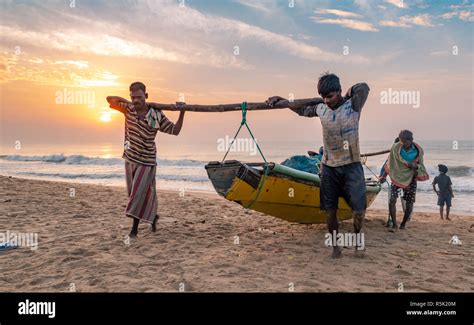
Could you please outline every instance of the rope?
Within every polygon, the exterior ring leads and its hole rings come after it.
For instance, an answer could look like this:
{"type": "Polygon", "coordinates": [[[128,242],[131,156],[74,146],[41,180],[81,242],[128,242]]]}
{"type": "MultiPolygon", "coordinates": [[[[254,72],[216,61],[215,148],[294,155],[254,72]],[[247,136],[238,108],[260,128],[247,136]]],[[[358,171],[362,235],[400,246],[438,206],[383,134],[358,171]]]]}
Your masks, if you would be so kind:
{"type": "Polygon", "coordinates": [[[362,160],[363,165],[367,166],[366,167],[376,178],[378,181],[378,177],[370,168],[366,163],[367,161],[367,156],[364,156],[362,160]]]}
{"type": "MultiPolygon", "coordinates": [[[[362,159],[362,162],[373,175],[378,179],[378,176],[370,169],[366,163],[368,159],[368,155],[360,156],[364,159],[362,159]]],[[[390,211],[389,214],[387,222],[390,226],[393,224],[393,219],[391,218],[390,211]]],[[[387,184],[389,188],[391,185],[387,178],[384,180],[388,183],[387,184]]],[[[380,183],[380,180],[378,180],[378,183],[380,183]]]]}
{"type": "Polygon", "coordinates": [[[265,181],[268,174],[268,163],[259,146],[254,136],[247,123],[246,115],[247,113],[247,102],[242,102],[241,106],[242,114],[242,119],[239,127],[230,145],[221,162],[223,164],[226,158],[243,126],[245,125],[253,141],[256,145],[259,152],[261,156],[265,162],[265,170],[263,179],[260,184],[257,193],[252,201],[248,206],[243,206],[246,208],[251,208],[255,203],[260,195],[265,181]]]}

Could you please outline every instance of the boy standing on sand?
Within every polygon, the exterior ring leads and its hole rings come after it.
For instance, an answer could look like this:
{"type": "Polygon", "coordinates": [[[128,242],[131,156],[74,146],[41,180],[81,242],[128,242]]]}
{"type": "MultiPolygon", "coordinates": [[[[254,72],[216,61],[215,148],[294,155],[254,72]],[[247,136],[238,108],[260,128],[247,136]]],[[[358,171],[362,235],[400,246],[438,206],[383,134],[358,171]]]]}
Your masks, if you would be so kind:
{"type": "MultiPolygon", "coordinates": [[[[137,237],[139,221],[152,224],[152,231],[156,231],[156,223],[158,218],[157,209],[156,184],[156,151],[155,138],[158,131],[178,136],[182,127],[185,111],[181,109],[178,121],[174,124],[159,110],[150,107],[146,101],[148,97],[145,84],[138,82],[134,82],[129,86],[131,102],[123,98],[115,96],[108,96],[107,100],[111,107],[123,113],[125,117],[125,139],[123,157],[125,161],[125,166],[127,189],[129,200],[126,209],[126,216],[133,218],[133,225],[129,237],[137,237]]],[[[184,104],[176,103],[182,108],[184,104]]]]}
{"type": "Polygon", "coordinates": [[[451,204],[451,200],[454,196],[452,188],[452,183],[450,177],[445,174],[448,172],[448,167],[442,164],[439,164],[438,166],[440,174],[434,178],[433,183],[433,189],[436,193],[438,197],[438,204],[440,208],[440,217],[443,221],[443,212],[444,204],[446,204],[446,220],[451,220],[449,216],[451,204]],[[439,190],[436,189],[436,183],[438,186],[439,190]]]}
{"type": "MultiPolygon", "coordinates": [[[[350,87],[345,96],[341,96],[341,87],[338,76],[326,73],[319,78],[317,88],[318,92],[322,97],[303,103],[296,104],[278,96],[270,97],[267,101],[269,106],[284,103],[298,115],[308,117],[319,117],[322,125],[324,149],[322,164],[322,171],[320,187],[320,196],[321,208],[326,211],[328,229],[331,234],[338,232],[339,226],[337,218],[338,201],[340,196],[344,198],[353,211],[354,231],[357,235],[361,231],[367,205],[365,179],[363,170],[360,160],[359,135],[359,121],[361,112],[367,98],[370,89],[366,83],[360,83],[350,87]]],[[[341,256],[341,248],[334,243],[332,257],[337,258],[341,256]]],[[[362,248],[356,247],[356,252],[362,248]]]]}

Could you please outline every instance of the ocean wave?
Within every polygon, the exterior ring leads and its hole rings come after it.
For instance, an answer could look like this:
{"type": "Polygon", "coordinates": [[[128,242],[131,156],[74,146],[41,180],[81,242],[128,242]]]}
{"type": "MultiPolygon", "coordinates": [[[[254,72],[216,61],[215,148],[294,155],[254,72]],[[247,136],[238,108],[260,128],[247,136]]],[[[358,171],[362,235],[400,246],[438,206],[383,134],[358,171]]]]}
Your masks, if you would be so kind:
{"type": "MultiPolygon", "coordinates": [[[[451,177],[470,177],[474,176],[474,167],[467,166],[463,165],[459,166],[448,166],[448,171],[447,175],[451,177]]],[[[439,171],[437,166],[428,166],[430,165],[426,166],[428,174],[429,174],[431,178],[439,174],[439,171]]],[[[382,166],[368,166],[372,172],[373,172],[378,175],[380,171],[381,167],[382,166]]],[[[372,175],[368,169],[366,169],[366,173],[372,175]]]]}
{"type": "MultiPolygon", "coordinates": [[[[469,187],[463,187],[457,186],[459,187],[453,187],[454,194],[455,193],[462,193],[467,194],[474,193],[474,189],[469,187]]],[[[434,194],[435,194],[432,188],[433,187],[427,188],[419,188],[421,187],[417,188],[417,191],[426,192],[431,192],[434,194]]]]}
{"type": "MultiPolygon", "coordinates": [[[[448,166],[448,171],[447,175],[450,176],[456,177],[473,176],[474,172],[474,168],[473,167],[465,166],[448,166]]],[[[439,171],[437,166],[427,166],[427,170],[430,175],[435,175],[439,174],[439,171]]]]}
{"type": "MultiPolygon", "coordinates": [[[[35,156],[13,155],[0,155],[0,159],[8,161],[33,162],[39,162],[74,165],[123,165],[123,158],[107,158],[93,157],[81,155],[73,155],[67,156],[63,154],[52,154],[54,155],[35,156]]],[[[179,159],[175,160],[158,158],[157,161],[158,166],[169,167],[203,167],[209,161],[203,161],[188,159],[179,159]]],[[[459,177],[474,176],[474,167],[463,165],[458,166],[448,166],[449,170],[448,175],[452,177],[459,177]]],[[[437,166],[432,166],[428,165],[427,168],[428,173],[433,177],[439,174],[437,166]]],[[[367,166],[378,176],[381,166],[372,166],[367,166]]],[[[366,169],[366,173],[371,175],[370,171],[366,169]]]]}
{"type": "Polygon", "coordinates": [[[157,159],[157,162],[158,166],[168,166],[189,167],[200,167],[204,168],[204,166],[208,163],[207,161],[189,160],[173,160],[161,159],[157,159]]]}
{"type": "MultiPolygon", "coordinates": [[[[11,155],[0,155],[0,159],[11,161],[30,162],[61,163],[75,165],[123,165],[123,159],[119,158],[108,158],[92,157],[80,155],[74,155],[66,156],[62,154],[53,154],[55,155],[35,156],[11,155]]],[[[157,159],[157,164],[160,166],[189,167],[203,167],[208,162],[193,160],[177,160],[157,159]]]]}
{"type": "Polygon", "coordinates": [[[162,175],[158,174],[157,177],[158,180],[163,179],[161,180],[174,181],[179,181],[198,182],[210,182],[208,178],[208,177],[201,176],[197,175],[174,175],[170,174],[162,175]]]}
{"type": "Polygon", "coordinates": [[[4,160],[17,161],[34,162],[39,161],[50,162],[54,162],[56,163],[65,161],[65,156],[61,154],[57,155],[35,156],[10,155],[1,155],[0,158],[4,160]]]}
{"type": "Polygon", "coordinates": [[[55,178],[78,179],[94,179],[98,180],[103,179],[124,178],[124,174],[113,173],[107,174],[89,174],[79,173],[75,174],[71,173],[51,173],[29,172],[18,172],[15,174],[21,175],[39,177],[55,178]]]}
{"type": "Polygon", "coordinates": [[[76,155],[66,156],[62,154],[53,154],[55,155],[34,156],[12,155],[6,155],[0,156],[1,159],[10,161],[33,162],[60,163],[70,164],[87,165],[112,165],[122,163],[123,159],[113,158],[109,158],[91,157],[80,155],[76,155]]]}
{"type": "MultiPolygon", "coordinates": [[[[470,193],[474,193],[474,178],[471,177],[455,178],[452,177],[452,187],[454,192],[470,193]]],[[[434,193],[432,184],[434,177],[427,181],[418,182],[417,185],[418,190],[428,192],[432,192],[434,193]]]]}
{"type": "MultiPolygon", "coordinates": [[[[21,175],[37,177],[52,178],[75,179],[91,179],[95,180],[108,179],[118,179],[122,178],[125,179],[125,173],[93,173],[89,174],[81,173],[59,173],[37,172],[17,172],[16,175],[21,175]]],[[[207,177],[196,175],[185,175],[159,174],[156,176],[158,180],[175,181],[198,182],[207,182],[209,181],[207,177]]]]}

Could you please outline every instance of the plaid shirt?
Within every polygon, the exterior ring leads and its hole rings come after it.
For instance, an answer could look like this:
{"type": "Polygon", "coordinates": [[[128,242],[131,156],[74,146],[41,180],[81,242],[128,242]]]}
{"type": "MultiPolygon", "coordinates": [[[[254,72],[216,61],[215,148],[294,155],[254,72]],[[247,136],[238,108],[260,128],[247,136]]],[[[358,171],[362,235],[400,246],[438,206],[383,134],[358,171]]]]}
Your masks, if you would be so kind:
{"type": "Polygon", "coordinates": [[[362,83],[355,85],[349,89],[345,97],[345,102],[337,108],[333,110],[323,103],[313,105],[309,105],[300,109],[298,113],[300,116],[311,117],[319,116],[323,130],[323,134],[324,154],[322,162],[326,165],[332,167],[336,167],[345,165],[356,162],[360,162],[359,132],[359,121],[362,108],[367,98],[369,90],[368,84],[362,83]]]}

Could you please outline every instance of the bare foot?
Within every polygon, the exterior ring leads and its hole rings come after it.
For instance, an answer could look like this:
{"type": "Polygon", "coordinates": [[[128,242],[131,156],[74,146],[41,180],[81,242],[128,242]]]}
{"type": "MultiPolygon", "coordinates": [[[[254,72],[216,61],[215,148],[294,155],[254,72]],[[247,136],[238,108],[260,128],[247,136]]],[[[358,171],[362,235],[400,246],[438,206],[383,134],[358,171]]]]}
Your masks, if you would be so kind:
{"type": "Polygon", "coordinates": [[[334,245],[333,250],[331,257],[334,259],[336,259],[342,257],[342,251],[340,247],[339,246],[335,246],[334,245]]]}
{"type": "Polygon", "coordinates": [[[151,227],[152,232],[156,232],[156,224],[159,218],[159,217],[158,213],[155,217],[155,218],[151,226],[152,228],[151,227]]]}
{"type": "Polygon", "coordinates": [[[355,232],[357,232],[361,230],[363,226],[364,220],[364,215],[357,214],[353,216],[353,221],[355,232]]]}
{"type": "Polygon", "coordinates": [[[449,217],[446,217],[446,220],[452,221],[451,220],[449,217]]]}
{"type": "Polygon", "coordinates": [[[360,247],[356,246],[355,249],[355,257],[362,258],[366,257],[365,256],[365,249],[360,249],[360,247]]]}
{"type": "Polygon", "coordinates": [[[398,232],[398,225],[394,224],[396,225],[394,225],[390,228],[389,229],[388,231],[393,233],[398,232]]]}

